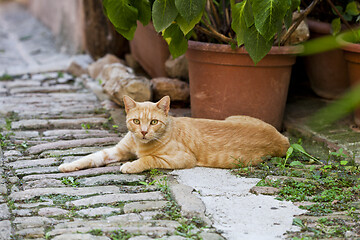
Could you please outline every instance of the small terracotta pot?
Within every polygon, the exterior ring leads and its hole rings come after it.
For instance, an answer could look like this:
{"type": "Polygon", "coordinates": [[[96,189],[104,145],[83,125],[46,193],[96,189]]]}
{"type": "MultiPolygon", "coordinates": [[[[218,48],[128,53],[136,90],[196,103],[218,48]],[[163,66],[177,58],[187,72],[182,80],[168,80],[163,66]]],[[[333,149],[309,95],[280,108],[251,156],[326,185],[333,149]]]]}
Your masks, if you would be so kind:
{"type": "MultiPolygon", "coordinates": [[[[347,62],[347,67],[349,74],[350,83],[352,87],[354,87],[360,84],[360,44],[349,44],[343,47],[343,49],[345,58],[347,62]]],[[[357,108],[354,113],[354,120],[356,125],[360,127],[360,108],[357,108]]]]}
{"type": "Polygon", "coordinates": [[[192,41],[189,41],[189,46],[186,55],[189,65],[189,75],[191,106],[192,117],[216,119],[224,119],[229,116],[234,115],[247,115],[261,119],[266,122],[271,124],[279,130],[281,129],[283,116],[285,107],[292,66],[295,62],[295,56],[289,53],[299,53],[299,48],[291,47],[273,47],[267,56],[263,59],[255,66],[253,62],[244,48],[240,48],[233,50],[229,45],[205,43],[192,41]]]}
{"type": "MultiPolygon", "coordinates": [[[[329,99],[335,99],[342,95],[349,87],[348,72],[347,73],[346,63],[341,49],[333,50],[308,56],[304,58],[305,68],[310,81],[311,87],[316,94],[321,97],[329,99]]],[[[310,36],[312,39],[325,36],[331,34],[331,25],[328,23],[315,21],[311,20],[307,20],[310,32],[310,36]]]]}
{"type": "Polygon", "coordinates": [[[135,59],[152,78],[159,77],[166,77],[165,64],[170,55],[166,41],[156,32],[154,28],[152,23],[147,24],[149,25],[143,26],[138,20],[137,28],[133,40],[130,41],[130,49],[132,54],[135,59]]]}

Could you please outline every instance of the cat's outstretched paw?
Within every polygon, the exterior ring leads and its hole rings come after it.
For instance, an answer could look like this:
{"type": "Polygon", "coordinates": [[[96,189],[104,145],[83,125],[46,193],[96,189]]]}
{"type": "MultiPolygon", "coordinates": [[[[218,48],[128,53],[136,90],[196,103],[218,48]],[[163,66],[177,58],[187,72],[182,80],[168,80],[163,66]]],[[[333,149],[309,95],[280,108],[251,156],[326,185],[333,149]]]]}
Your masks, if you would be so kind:
{"type": "Polygon", "coordinates": [[[78,170],[75,166],[74,168],[74,165],[70,163],[65,163],[63,164],[62,164],[58,167],[59,171],[64,172],[70,172],[78,170]]]}
{"type": "Polygon", "coordinates": [[[143,171],[144,170],[139,169],[136,163],[136,161],[134,162],[127,162],[120,167],[120,171],[123,173],[139,173],[143,171]]]}

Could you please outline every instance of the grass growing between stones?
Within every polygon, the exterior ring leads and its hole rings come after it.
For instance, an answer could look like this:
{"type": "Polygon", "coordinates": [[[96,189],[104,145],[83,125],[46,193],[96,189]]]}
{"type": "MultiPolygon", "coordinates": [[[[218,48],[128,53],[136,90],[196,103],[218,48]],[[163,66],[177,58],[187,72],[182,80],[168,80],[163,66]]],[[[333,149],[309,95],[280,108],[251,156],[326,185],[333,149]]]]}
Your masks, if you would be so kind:
{"type": "Polygon", "coordinates": [[[256,185],[262,187],[273,187],[279,189],[276,198],[281,201],[285,200],[295,202],[303,209],[307,210],[307,213],[295,219],[293,224],[301,227],[301,232],[288,233],[287,238],[294,239],[318,239],[360,237],[360,168],[354,164],[354,159],[346,155],[341,149],[336,152],[330,152],[328,157],[317,158],[307,153],[301,146],[301,144],[292,144],[293,149],[289,149],[286,158],[271,158],[260,165],[256,167],[247,166],[233,170],[233,173],[239,176],[256,177],[263,179],[256,185]]]}
{"type": "Polygon", "coordinates": [[[153,169],[148,172],[147,181],[139,183],[146,186],[150,186],[154,185],[158,187],[160,191],[164,194],[165,199],[168,201],[167,205],[163,208],[161,213],[153,217],[154,220],[171,220],[179,222],[181,224],[176,230],[175,234],[188,239],[201,240],[200,234],[205,226],[205,224],[202,219],[194,217],[192,218],[186,218],[182,216],[180,207],[173,199],[171,195],[168,182],[168,178],[164,174],[164,173],[156,169],[153,169]]]}
{"type": "Polygon", "coordinates": [[[6,115],[4,119],[5,123],[4,124],[0,124],[0,147],[4,150],[13,150],[15,149],[21,152],[25,151],[29,146],[26,140],[21,142],[22,143],[14,144],[11,137],[15,135],[12,129],[12,122],[17,120],[18,122],[19,118],[18,114],[14,112],[11,112],[6,115]]]}
{"type": "Polygon", "coordinates": [[[6,74],[1,75],[0,77],[0,81],[7,81],[15,79],[13,78],[15,77],[8,74],[4,73],[6,74]]]}

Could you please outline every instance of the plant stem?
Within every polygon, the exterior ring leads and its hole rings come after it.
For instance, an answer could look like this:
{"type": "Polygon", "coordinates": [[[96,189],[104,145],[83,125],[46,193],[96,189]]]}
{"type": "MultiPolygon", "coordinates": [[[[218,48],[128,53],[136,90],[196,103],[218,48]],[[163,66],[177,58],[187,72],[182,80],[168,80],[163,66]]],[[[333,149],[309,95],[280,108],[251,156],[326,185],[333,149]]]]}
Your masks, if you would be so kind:
{"type": "Polygon", "coordinates": [[[225,0],[221,0],[222,7],[223,13],[223,19],[222,17],[223,22],[222,23],[224,31],[226,28],[226,9],[225,0]]]}
{"type": "Polygon", "coordinates": [[[219,25],[220,26],[221,26],[221,22],[217,12],[217,10],[212,0],[209,0],[210,5],[212,13],[213,13],[214,18],[216,22],[215,28],[217,29],[219,25]]]}
{"type": "Polygon", "coordinates": [[[346,25],[348,29],[352,29],[351,25],[346,20],[338,10],[331,0],[326,0],[331,7],[336,13],[340,18],[345,25],[346,25]]]}
{"type": "Polygon", "coordinates": [[[236,44],[235,40],[231,38],[229,38],[221,34],[222,33],[214,32],[210,31],[205,28],[199,26],[195,26],[195,29],[201,32],[210,37],[216,38],[218,40],[222,42],[229,43],[234,43],[236,44]]]}
{"type": "Polygon", "coordinates": [[[209,1],[206,2],[205,12],[208,14],[206,15],[210,22],[214,27],[216,29],[218,28],[217,21],[214,19],[212,6],[212,1],[207,0],[209,1]]]}
{"type": "MultiPolygon", "coordinates": [[[[197,25],[197,26],[194,27],[201,32],[211,37],[213,37],[223,42],[228,43],[232,43],[236,44],[236,41],[234,39],[224,36],[223,34],[219,33],[212,28],[212,31],[209,27],[210,30],[207,29],[197,25]]],[[[207,26],[208,28],[208,24],[204,24],[207,26]]]]}
{"type": "Polygon", "coordinates": [[[297,20],[293,23],[286,33],[286,34],[281,37],[280,41],[280,45],[284,45],[287,40],[289,39],[292,34],[297,28],[300,24],[310,12],[314,9],[315,5],[321,1],[322,0],[314,0],[300,15],[297,20]]]}

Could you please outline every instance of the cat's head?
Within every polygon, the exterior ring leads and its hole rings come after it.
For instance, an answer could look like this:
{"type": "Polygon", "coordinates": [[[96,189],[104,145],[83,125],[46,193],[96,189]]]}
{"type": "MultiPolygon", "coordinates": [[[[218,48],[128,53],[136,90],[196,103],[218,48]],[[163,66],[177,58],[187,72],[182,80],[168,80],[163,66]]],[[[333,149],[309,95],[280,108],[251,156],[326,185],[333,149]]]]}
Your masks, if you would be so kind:
{"type": "Polygon", "coordinates": [[[147,143],[154,140],[158,140],[164,133],[166,129],[168,122],[168,114],[170,107],[170,97],[166,96],[156,103],[148,102],[137,102],[128,96],[124,96],[123,101],[124,101],[125,109],[127,115],[126,120],[128,130],[133,133],[133,134],[140,142],[147,143]]]}

